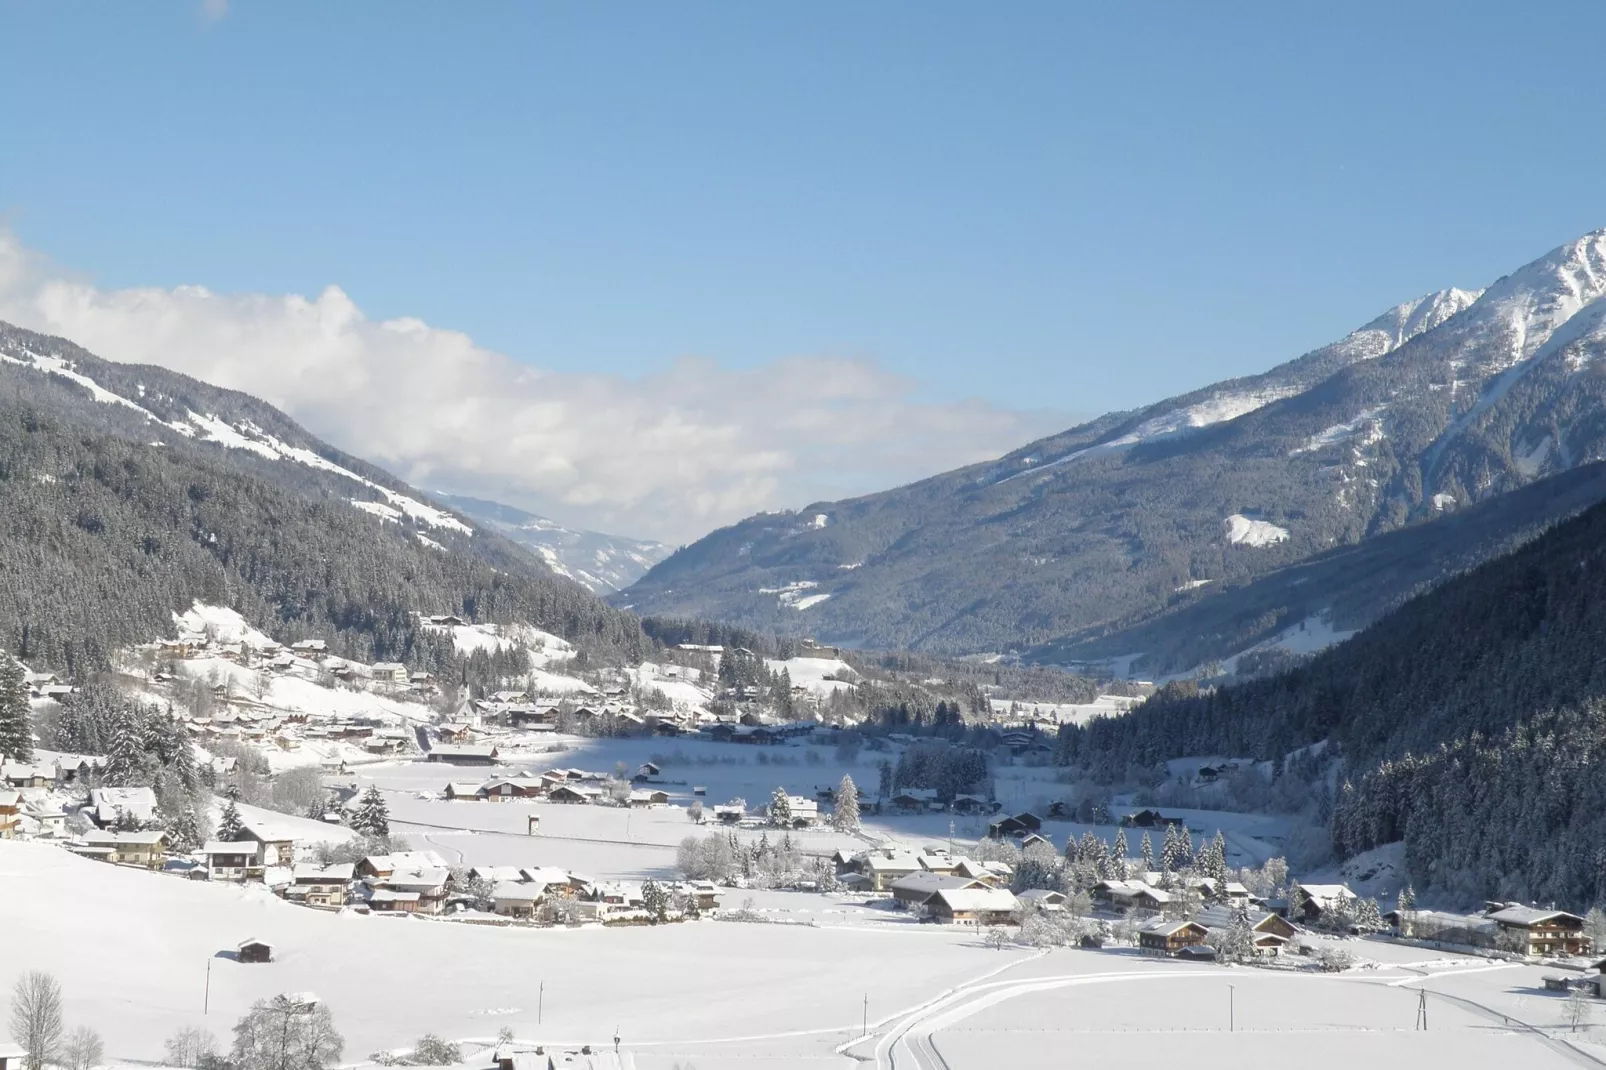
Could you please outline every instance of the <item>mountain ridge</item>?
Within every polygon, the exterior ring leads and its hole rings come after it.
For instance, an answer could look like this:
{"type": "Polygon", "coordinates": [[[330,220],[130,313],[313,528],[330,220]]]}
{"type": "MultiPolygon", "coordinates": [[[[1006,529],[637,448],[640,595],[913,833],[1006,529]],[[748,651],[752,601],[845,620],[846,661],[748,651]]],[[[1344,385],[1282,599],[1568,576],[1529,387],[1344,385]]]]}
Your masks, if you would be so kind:
{"type": "Polygon", "coordinates": [[[646,613],[709,617],[851,645],[904,646],[947,654],[1017,651],[1161,611],[1178,589],[1194,583],[1241,583],[1328,550],[1441,515],[1606,454],[1606,383],[1595,357],[1606,352],[1600,301],[1606,289],[1606,231],[1595,231],[1555,249],[1483,289],[1445,289],[1393,307],[1339,340],[1258,375],[1224,381],[1132,412],[1112,414],[1027,445],[1000,458],[883,492],[740,521],[676,552],[612,600],[646,613]],[[1246,525],[1270,535],[1257,543],[1230,539],[1246,525]]]}

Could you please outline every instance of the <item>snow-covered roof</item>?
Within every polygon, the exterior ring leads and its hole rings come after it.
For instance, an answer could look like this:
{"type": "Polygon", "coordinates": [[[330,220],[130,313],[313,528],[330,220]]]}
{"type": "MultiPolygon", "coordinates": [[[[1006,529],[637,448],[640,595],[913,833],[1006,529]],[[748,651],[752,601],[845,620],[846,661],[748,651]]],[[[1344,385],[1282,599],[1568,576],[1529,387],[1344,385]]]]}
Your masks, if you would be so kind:
{"type": "Polygon", "coordinates": [[[97,821],[106,823],[118,820],[119,810],[138,821],[149,821],[156,808],[157,800],[151,787],[108,787],[91,789],[90,802],[94,808],[97,821]]]}
{"type": "Polygon", "coordinates": [[[293,877],[298,882],[350,882],[354,877],[355,864],[350,863],[336,863],[325,866],[310,864],[298,864],[293,869],[293,877]]]}
{"type": "Polygon", "coordinates": [[[959,888],[955,889],[939,889],[932,898],[942,901],[952,911],[988,911],[1001,912],[1012,911],[1018,908],[1018,902],[1014,894],[1006,889],[986,888],[959,888]]]}
{"type": "Polygon", "coordinates": [[[304,834],[294,827],[286,824],[255,818],[242,821],[241,827],[242,831],[253,838],[266,843],[277,843],[294,842],[302,838],[304,834]]]}
{"type": "Polygon", "coordinates": [[[1536,925],[1557,918],[1564,918],[1581,921],[1578,916],[1565,911],[1522,906],[1511,906],[1488,915],[1492,920],[1500,924],[1526,927],[1536,925]]]}
{"type": "Polygon", "coordinates": [[[516,902],[538,902],[544,895],[545,885],[533,882],[498,881],[495,885],[492,892],[492,899],[516,902]]]}
{"type": "Polygon", "coordinates": [[[255,840],[246,840],[242,841],[207,841],[198,853],[205,855],[236,854],[255,855],[261,845],[255,840]]]}
{"type": "Polygon", "coordinates": [[[1356,893],[1343,884],[1302,884],[1297,886],[1310,898],[1320,903],[1327,903],[1341,899],[1357,899],[1356,893]]]}
{"type": "Polygon", "coordinates": [[[1197,922],[1185,919],[1162,919],[1154,920],[1140,927],[1140,931],[1166,936],[1170,936],[1188,928],[1207,928],[1197,922]]]}

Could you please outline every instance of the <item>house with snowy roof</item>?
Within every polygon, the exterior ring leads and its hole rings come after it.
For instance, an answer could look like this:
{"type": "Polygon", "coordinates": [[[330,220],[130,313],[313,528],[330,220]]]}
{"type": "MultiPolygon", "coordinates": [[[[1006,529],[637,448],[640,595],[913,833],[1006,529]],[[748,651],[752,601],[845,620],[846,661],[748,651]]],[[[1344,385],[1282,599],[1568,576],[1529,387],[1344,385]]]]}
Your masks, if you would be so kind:
{"type": "Polygon", "coordinates": [[[241,841],[208,841],[197,853],[203,858],[208,879],[216,881],[243,881],[262,876],[263,867],[260,853],[261,845],[257,840],[248,839],[241,841]]]}
{"type": "Polygon", "coordinates": [[[937,923],[979,926],[1014,924],[1019,918],[1019,904],[1013,893],[1004,888],[975,888],[939,889],[923,906],[937,923]]]}
{"type": "Polygon", "coordinates": [[[14,839],[18,837],[21,821],[22,796],[19,791],[4,788],[0,793],[0,839],[14,839]]]}
{"type": "Polygon", "coordinates": [[[939,891],[947,889],[988,888],[987,884],[977,879],[930,872],[917,872],[893,881],[890,886],[895,905],[904,910],[916,910],[924,905],[939,891]]]}
{"type": "Polygon", "coordinates": [[[1584,955],[1590,952],[1592,944],[1591,938],[1583,933],[1584,918],[1566,911],[1508,903],[1504,908],[1489,913],[1488,917],[1498,926],[1502,944],[1511,943],[1524,954],[1532,956],[1549,955],[1584,955]]]}
{"type": "Polygon", "coordinates": [[[430,762],[461,765],[488,765],[495,764],[499,755],[498,748],[493,744],[436,744],[426,755],[426,760],[430,762]]]}
{"type": "Polygon", "coordinates": [[[86,834],[82,839],[83,853],[117,864],[160,868],[165,861],[166,833],[160,830],[146,831],[126,831],[105,830],[86,834]]]}
{"type": "Polygon", "coordinates": [[[293,882],[286,892],[286,898],[314,907],[337,909],[346,905],[350,886],[355,876],[355,865],[351,863],[338,863],[329,865],[303,864],[296,865],[293,870],[293,882]]]}
{"type": "Polygon", "coordinates": [[[105,787],[91,789],[88,814],[101,828],[107,828],[118,823],[123,817],[142,824],[151,820],[157,807],[157,800],[151,787],[105,787]]]}
{"type": "Polygon", "coordinates": [[[491,897],[494,912],[501,916],[517,918],[530,918],[545,897],[545,886],[536,882],[510,881],[499,881],[493,886],[491,897]]]}
{"type": "Polygon", "coordinates": [[[1153,954],[1176,955],[1185,947],[1203,944],[1210,931],[1203,925],[1194,920],[1156,918],[1138,929],[1139,947],[1145,952],[1153,954]]]}

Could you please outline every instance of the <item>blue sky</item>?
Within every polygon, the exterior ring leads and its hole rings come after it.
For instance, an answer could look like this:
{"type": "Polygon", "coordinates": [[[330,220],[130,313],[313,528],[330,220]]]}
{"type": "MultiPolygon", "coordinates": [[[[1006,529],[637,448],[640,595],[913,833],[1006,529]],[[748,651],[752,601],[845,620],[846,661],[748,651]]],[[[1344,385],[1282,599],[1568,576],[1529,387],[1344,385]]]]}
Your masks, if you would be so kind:
{"type": "Polygon", "coordinates": [[[523,363],[561,373],[651,376],[690,356],[738,370],[806,354],[858,358],[917,381],[921,398],[1082,413],[1133,406],[1231,375],[1251,373],[1335,338],[1396,302],[1445,285],[1479,286],[1606,220],[1600,182],[1606,162],[1587,65],[1566,59],[1606,29],[1606,5],[1555,3],[1535,18],[1507,4],[660,4],[307,5],[236,0],[217,18],[190,4],[12,4],[0,8],[0,92],[8,103],[0,157],[0,213],[19,242],[106,288],[200,283],[216,291],[314,294],[337,283],[370,318],[419,317],[523,363]]]}

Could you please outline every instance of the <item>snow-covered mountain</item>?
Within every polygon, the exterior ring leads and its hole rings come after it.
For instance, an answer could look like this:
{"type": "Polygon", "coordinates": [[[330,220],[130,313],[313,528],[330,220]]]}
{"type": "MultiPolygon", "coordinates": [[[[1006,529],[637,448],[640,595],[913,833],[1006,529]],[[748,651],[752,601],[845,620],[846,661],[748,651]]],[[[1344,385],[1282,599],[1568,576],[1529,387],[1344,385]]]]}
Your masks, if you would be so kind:
{"type": "Polygon", "coordinates": [[[554,572],[569,577],[597,593],[606,595],[629,586],[673,551],[665,544],[589,531],[568,529],[546,518],[496,502],[466,496],[435,492],[435,497],[472,520],[496,529],[508,538],[536,552],[554,572]]]}
{"type": "Polygon", "coordinates": [[[1492,497],[1606,454],[1606,264],[1606,230],[1568,243],[1481,290],[1448,289],[1399,305],[1341,339],[1260,375],[1224,382],[1134,412],[1112,414],[983,463],[879,494],[750,518],[683,548],[618,597],[646,613],[713,618],[812,634],[836,643],[917,647],[943,652],[993,651],[1100,635],[1334,549],[1492,497]],[[779,597],[807,586],[808,600],[779,597]]]}
{"type": "Polygon", "coordinates": [[[592,654],[634,664],[652,647],[635,617],[612,608],[495,530],[467,520],[381,469],[328,446],[267,403],[157,367],[107,362],[68,341],[0,323],[0,570],[0,646],[40,666],[79,675],[104,670],[117,650],[170,632],[173,614],[196,604],[228,605],[280,639],[321,638],[346,658],[439,668],[443,645],[420,622],[426,614],[451,614],[477,624],[524,624],[561,634],[592,654]]]}

